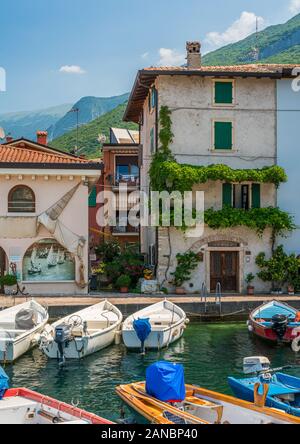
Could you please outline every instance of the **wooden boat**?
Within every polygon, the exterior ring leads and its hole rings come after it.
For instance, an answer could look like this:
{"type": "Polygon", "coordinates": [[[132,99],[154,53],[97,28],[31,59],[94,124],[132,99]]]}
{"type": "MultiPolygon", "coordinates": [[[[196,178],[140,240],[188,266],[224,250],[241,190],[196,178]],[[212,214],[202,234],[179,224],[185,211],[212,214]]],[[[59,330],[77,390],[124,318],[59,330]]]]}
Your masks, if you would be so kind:
{"type": "Polygon", "coordinates": [[[114,342],[116,334],[120,329],[122,321],[122,315],[118,308],[107,301],[102,302],[87,308],[64,318],[45,328],[41,335],[40,342],[40,348],[49,358],[58,359],[61,363],[67,359],[80,359],[99,351],[110,345],[114,342]]]}
{"type": "Polygon", "coordinates": [[[141,382],[133,384],[123,385],[116,388],[117,395],[132,409],[151,423],[156,424],[300,424],[300,419],[277,410],[268,408],[264,406],[264,398],[257,394],[256,404],[240,400],[236,398],[190,385],[186,385],[186,397],[184,401],[179,404],[173,404],[160,401],[149,395],[145,392],[145,383],[141,382]]]}
{"type": "Polygon", "coordinates": [[[51,246],[51,247],[48,254],[47,258],[47,262],[48,268],[56,267],[57,265],[57,254],[55,253],[54,252],[53,246],[51,246]]]}
{"type": "Polygon", "coordinates": [[[300,317],[297,310],[287,304],[275,300],[264,304],[252,312],[249,319],[248,326],[249,331],[262,338],[276,343],[279,342],[291,343],[294,339],[300,335],[300,331],[296,331],[300,326],[300,317]]]}
{"type": "Polygon", "coordinates": [[[68,424],[81,425],[88,424],[114,424],[107,420],[93,414],[59,401],[24,388],[17,388],[15,389],[8,389],[5,393],[3,399],[0,398],[0,424],[29,424],[27,425],[68,424]]]}
{"type": "Polygon", "coordinates": [[[25,353],[37,343],[37,336],[45,327],[48,321],[48,315],[47,310],[35,301],[33,300],[4,310],[0,312],[0,362],[12,362],[14,361],[25,353]]]}
{"type": "Polygon", "coordinates": [[[165,300],[148,307],[128,317],[123,324],[122,333],[123,340],[127,348],[132,349],[137,349],[142,348],[142,350],[147,349],[160,349],[168,346],[177,340],[182,337],[188,321],[185,312],[179,307],[167,300],[165,300]],[[137,320],[148,321],[148,332],[141,331],[142,335],[140,335],[136,328],[135,324],[137,320]]]}

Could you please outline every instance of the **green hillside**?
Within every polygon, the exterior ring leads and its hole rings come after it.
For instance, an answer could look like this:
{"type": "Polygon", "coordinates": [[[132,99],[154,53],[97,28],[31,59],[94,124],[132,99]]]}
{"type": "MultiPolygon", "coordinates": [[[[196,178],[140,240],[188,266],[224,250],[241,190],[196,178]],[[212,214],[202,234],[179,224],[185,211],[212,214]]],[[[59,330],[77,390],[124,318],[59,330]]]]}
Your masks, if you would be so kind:
{"type": "Polygon", "coordinates": [[[278,63],[300,63],[300,54],[299,50],[300,40],[300,14],[283,24],[271,26],[258,33],[258,35],[254,34],[239,42],[228,45],[222,48],[207,54],[203,58],[204,65],[231,65],[249,63],[254,63],[256,62],[254,49],[255,51],[256,46],[259,50],[259,62],[278,63]]]}
{"type": "MultiPolygon", "coordinates": [[[[85,154],[90,158],[99,156],[100,155],[98,138],[99,134],[105,134],[109,143],[109,131],[110,127],[126,128],[135,130],[139,127],[132,123],[123,122],[123,117],[126,106],[126,102],[113,110],[87,124],[80,127],[79,130],[78,144],[80,149],[83,148],[80,154],[85,154]]],[[[69,152],[76,146],[76,130],[72,130],[64,135],[52,141],[50,146],[69,152]]]]}

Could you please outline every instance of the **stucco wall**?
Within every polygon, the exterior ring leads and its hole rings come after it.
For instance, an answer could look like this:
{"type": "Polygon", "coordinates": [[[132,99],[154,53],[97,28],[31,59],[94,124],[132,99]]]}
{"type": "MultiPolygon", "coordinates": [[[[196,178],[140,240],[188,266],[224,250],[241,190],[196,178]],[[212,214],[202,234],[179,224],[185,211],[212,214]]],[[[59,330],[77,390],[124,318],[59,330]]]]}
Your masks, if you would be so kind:
{"type": "Polygon", "coordinates": [[[277,96],[278,110],[277,114],[278,120],[278,164],[286,169],[288,177],[288,182],[281,185],[278,194],[278,204],[283,210],[287,211],[293,215],[298,228],[288,239],[280,239],[279,242],[283,244],[288,252],[293,253],[300,254],[300,207],[299,184],[300,148],[299,126],[300,118],[300,92],[293,91],[291,80],[281,80],[277,82],[277,96]]]}
{"type": "MultiPolygon", "coordinates": [[[[242,245],[238,248],[240,255],[239,279],[240,283],[240,291],[246,291],[246,284],[243,278],[250,273],[257,274],[259,270],[255,263],[255,259],[260,252],[265,252],[269,257],[271,254],[271,231],[267,229],[260,239],[254,231],[243,227],[239,227],[234,229],[218,230],[213,230],[206,227],[203,235],[201,239],[193,238],[187,238],[183,232],[174,228],[170,228],[170,241],[168,237],[168,229],[164,228],[159,228],[159,262],[158,277],[160,284],[169,289],[174,291],[174,286],[168,282],[172,280],[172,273],[175,271],[177,264],[176,254],[181,253],[185,253],[191,249],[196,253],[200,252],[204,252],[204,259],[193,273],[190,281],[186,282],[183,286],[187,292],[191,293],[200,291],[203,283],[207,286],[208,290],[215,291],[215,289],[210,289],[209,264],[209,256],[206,252],[208,248],[207,242],[232,240],[242,245]],[[170,257],[170,267],[167,275],[169,280],[165,281],[165,277],[170,257]]],[[[254,282],[256,292],[270,292],[270,284],[262,282],[257,277],[254,282]]]]}
{"type": "Polygon", "coordinates": [[[213,104],[214,84],[212,78],[205,78],[182,76],[160,76],[158,82],[160,106],[166,105],[172,110],[172,118],[174,138],[172,150],[180,163],[187,163],[197,165],[207,165],[213,163],[225,163],[234,168],[244,168],[261,167],[273,165],[275,160],[276,122],[275,81],[266,79],[235,79],[234,86],[236,102],[235,106],[220,107],[213,104]],[[217,152],[213,150],[213,119],[227,120],[233,120],[234,148],[232,152],[217,152]]]}
{"type": "MultiPolygon", "coordinates": [[[[35,180],[30,176],[24,176],[21,181],[16,175],[8,178],[0,174],[0,216],[5,216],[16,217],[20,214],[8,214],[7,201],[9,190],[15,186],[20,184],[29,186],[35,192],[36,202],[36,216],[38,216],[54,204],[70,190],[76,186],[82,179],[74,176],[72,181],[67,177],[62,177],[60,181],[55,177],[49,177],[46,181],[44,176],[34,176],[35,180]]],[[[60,217],[61,222],[70,230],[80,236],[83,236],[87,240],[84,250],[85,280],[88,282],[88,186],[81,184],[60,217]]],[[[0,245],[4,250],[9,259],[16,256],[20,259],[17,263],[19,273],[22,273],[22,263],[23,257],[30,246],[36,242],[43,239],[49,239],[54,237],[42,226],[35,237],[31,238],[7,239],[0,236],[0,245]]],[[[24,283],[28,292],[33,295],[40,294],[86,294],[89,288],[81,289],[74,282],[44,282],[24,283]]],[[[76,280],[79,280],[78,263],[76,263],[76,280]]],[[[30,217],[34,215],[29,214],[30,217]]]]}

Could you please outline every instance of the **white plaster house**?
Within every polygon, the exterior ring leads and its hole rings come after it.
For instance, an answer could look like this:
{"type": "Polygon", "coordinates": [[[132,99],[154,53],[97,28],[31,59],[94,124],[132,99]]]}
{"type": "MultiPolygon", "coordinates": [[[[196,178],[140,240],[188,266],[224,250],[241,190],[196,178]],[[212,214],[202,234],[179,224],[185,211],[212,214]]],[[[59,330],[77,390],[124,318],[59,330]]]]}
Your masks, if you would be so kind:
{"type": "MultiPolygon", "coordinates": [[[[217,67],[201,66],[200,44],[196,42],[187,43],[187,67],[173,67],[147,68],[138,72],[125,115],[125,120],[139,123],[143,150],[143,165],[141,169],[141,188],[150,192],[149,169],[153,155],[159,147],[159,115],[161,107],[167,106],[171,112],[173,142],[170,148],[178,163],[199,166],[207,166],[213,164],[225,164],[234,169],[260,169],[277,165],[277,120],[276,95],[277,79],[291,76],[291,66],[284,69],[278,65],[252,65],[217,67]]],[[[271,230],[267,229],[260,238],[255,231],[242,226],[230,229],[214,230],[206,226],[202,238],[188,238],[178,229],[154,228],[143,228],[141,235],[142,250],[157,267],[157,277],[162,286],[172,288],[170,281],[177,264],[176,255],[190,250],[203,253],[203,259],[189,282],[184,285],[187,292],[198,292],[204,283],[210,292],[216,291],[216,283],[220,282],[223,291],[240,293],[246,290],[245,278],[247,274],[258,272],[255,262],[257,254],[263,251],[270,256],[272,251],[271,230]]],[[[243,209],[277,207],[277,187],[271,183],[254,183],[250,182],[226,184],[220,181],[211,181],[193,188],[205,191],[205,209],[221,210],[224,205],[243,209]]],[[[257,292],[269,291],[271,286],[256,279],[254,283],[257,292]]]]}
{"type": "Polygon", "coordinates": [[[277,81],[277,127],[278,163],[285,168],[288,178],[288,182],[282,185],[279,190],[278,197],[278,204],[284,210],[292,214],[295,218],[295,222],[298,228],[287,238],[281,239],[280,243],[284,244],[286,251],[291,254],[294,253],[300,256],[300,211],[299,182],[299,170],[300,162],[299,139],[300,103],[299,78],[296,83],[294,79],[281,79],[277,81]]]}
{"type": "Polygon", "coordinates": [[[21,287],[25,286],[27,292],[31,295],[82,295],[88,293],[88,271],[89,261],[88,238],[89,234],[88,217],[88,199],[91,188],[101,175],[101,165],[78,157],[63,153],[43,144],[45,140],[41,143],[22,140],[15,141],[11,140],[0,146],[0,275],[11,273],[15,270],[21,287]]]}

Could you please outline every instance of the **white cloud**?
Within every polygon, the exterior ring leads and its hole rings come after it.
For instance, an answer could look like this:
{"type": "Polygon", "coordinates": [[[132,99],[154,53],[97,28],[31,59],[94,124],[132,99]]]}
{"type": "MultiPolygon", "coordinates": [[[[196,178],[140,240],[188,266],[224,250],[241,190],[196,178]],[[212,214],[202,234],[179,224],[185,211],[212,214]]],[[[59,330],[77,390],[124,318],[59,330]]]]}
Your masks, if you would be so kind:
{"type": "Polygon", "coordinates": [[[300,11],[300,0],[291,0],[289,6],[289,11],[294,15],[298,14],[300,11]]]}
{"type": "MultiPolygon", "coordinates": [[[[260,30],[266,26],[265,20],[261,17],[257,17],[254,13],[250,12],[244,11],[241,15],[226,31],[222,32],[211,32],[207,34],[205,39],[206,43],[215,48],[223,46],[232,43],[236,42],[245,38],[256,30],[256,19],[258,19],[258,24],[260,30]]],[[[300,5],[300,0],[293,0],[298,2],[300,5]]]]}
{"type": "Polygon", "coordinates": [[[75,65],[64,65],[58,70],[62,73],[73,74],[84,74],[87,72],[80,67],[81,66],[75,65]]]}
{"type": "Polygon", "coordinates": [[[160,48],[159,50],[159,54],[160,58],[158,62],[159,67],[160,66],[174,66],[181,65],[185,63],[186,58],[185,54],[181,53],[174,49],[160,48]]]}
{"type": "Polygon", "coordinates": [[[146,58],[147,60],[149,56],[149,52],[146,52],[142,54],[141,57],[141,58],[145,60],[146,58]]]}

